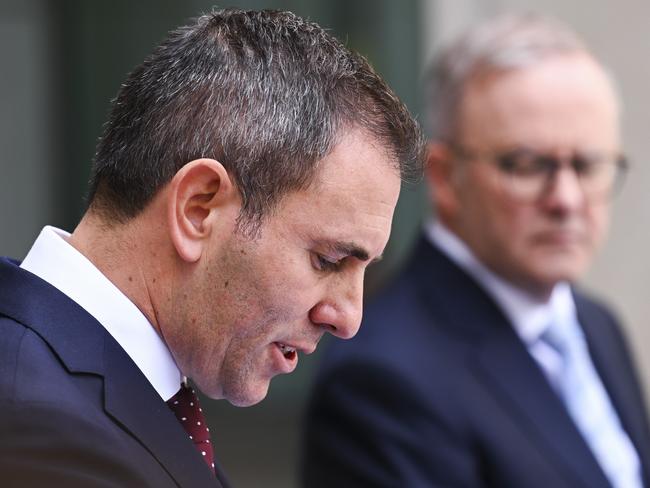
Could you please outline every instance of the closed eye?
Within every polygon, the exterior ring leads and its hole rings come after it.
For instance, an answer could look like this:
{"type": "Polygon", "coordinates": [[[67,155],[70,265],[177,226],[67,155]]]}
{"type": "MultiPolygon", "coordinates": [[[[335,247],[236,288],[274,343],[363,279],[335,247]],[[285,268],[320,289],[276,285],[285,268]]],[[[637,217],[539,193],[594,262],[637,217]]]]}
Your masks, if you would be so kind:
{"type": "Polygon", "coordinates": [[[318,253],[312,253],[312,264],[317,270],[322,271],[332,272],[340,270],[343,260],[339,260],[333,259],[318,253]]]}
{"type": "Polygon", "coordinates": [[[575,156],[571,161],[574,171],[580,176],[588,177],[593,175],[597,173],[601,169],[607,166],[602,164],[602,161],[597,160],[593,159],[589,159],[584,157],[575,156]]]}

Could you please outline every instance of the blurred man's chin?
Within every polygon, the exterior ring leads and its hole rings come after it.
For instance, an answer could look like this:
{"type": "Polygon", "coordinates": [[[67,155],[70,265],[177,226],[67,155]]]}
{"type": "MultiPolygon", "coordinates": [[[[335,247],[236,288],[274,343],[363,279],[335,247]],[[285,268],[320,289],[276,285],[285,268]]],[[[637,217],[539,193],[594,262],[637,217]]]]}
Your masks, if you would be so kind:
{"type": "Polygon", "coordinates": [[[549,263],[545,266],[541,266],[532,273],[531,281],[541,287],[545,287],[552,288],[559,283],[565,282],[574,283],[583,273],[584,267],[578,266],[576,262],[572,262],[570,266],[563,263],[549,263]]]}

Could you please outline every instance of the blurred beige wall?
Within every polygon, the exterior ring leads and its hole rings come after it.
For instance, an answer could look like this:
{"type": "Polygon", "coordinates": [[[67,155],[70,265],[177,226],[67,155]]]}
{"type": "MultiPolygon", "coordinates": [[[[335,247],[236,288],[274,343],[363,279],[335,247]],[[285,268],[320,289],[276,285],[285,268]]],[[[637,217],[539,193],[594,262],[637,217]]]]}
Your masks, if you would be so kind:
{"type": "Polygon", "coordinates": [[[650,69],[650,3],[645,0],[506,0],[422,0],[423,64],[429,61],[439,46],[448,41],[476,20],[508,10],[533,11],[552,15],[571,25],[587,42],[595,54],[614,75],[623,99],[623,130],[624,146],[632,166],[623,190],[615,202],[609,239],[590,272],[584,279],[583,286],[607,300],[622,317],[645,388],[646,397],[650,405],[650,272],[650,160],[650,69]]]}

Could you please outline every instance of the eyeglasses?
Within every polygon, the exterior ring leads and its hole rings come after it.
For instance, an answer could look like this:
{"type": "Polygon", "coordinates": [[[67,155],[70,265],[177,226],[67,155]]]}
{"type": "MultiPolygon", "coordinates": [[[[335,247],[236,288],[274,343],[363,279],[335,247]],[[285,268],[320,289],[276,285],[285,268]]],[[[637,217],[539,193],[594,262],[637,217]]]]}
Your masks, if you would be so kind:
{"type": "Polygon", "coordinates": [[[480,153],[456,144],[449,145],[459,158],[470,160],[484,160],[491,163],[497,168],[500,182],[507,193],[516,199],[527,202],[536,201],[549,191],[559,171],[565,167],[573,170],[585,198],[592,202],[612,198],[621,188],[628,166],[627,159],[620,153],[590,153],[574,152],[566,154],[550,153],[542,153],[524,148],[519,148],[499,153],[480,153]]]}

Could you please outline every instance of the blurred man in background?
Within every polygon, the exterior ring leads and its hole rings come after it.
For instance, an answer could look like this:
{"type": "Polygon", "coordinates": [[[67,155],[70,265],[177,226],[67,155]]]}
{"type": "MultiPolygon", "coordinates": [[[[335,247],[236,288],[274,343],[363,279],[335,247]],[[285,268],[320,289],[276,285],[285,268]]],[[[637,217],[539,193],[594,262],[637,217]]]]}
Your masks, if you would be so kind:
{"type": "Polygon", "coordinates": [[[432,130],[427,173],[438,218],[427,223],[409,266],[367,309],[360,334],[347,344],[334,344],[326,355],[308,412],[303,477],[305,487],[357,486],[370,487],[642,487],[650,484],[650,435],[642,395],[618,322],[606,307],[575,289],[575,283],[586,271],[607,232],[610,206],[627,166],[621,152],[618,99],[607,74],[575,34],[552,21],[529,15],[508,15],[476,27],[443,52],[432,71],[429,89],[432,130]]]}
{"type": "Polygon", "coordinates": [[[93,166],[89,208],[72,234],[46,226],[21,265],[8,259],[0,259],[0,479],[3,486],[199,487],[228,485],[222,469],[215,465],[209,432],[194,393],[185,380],[189,377],[208,397],[225,399],[236,405],[251,405],[265,398],[272,377],[295,370],[299,353],[311,353],[325,332],[347,339],[355,334],[360,324],[363,278],[366,266],[381,255],[387,240],[402,178],[418,169],[423,148],[418,126],[398,99],[362,57],[350,51],[315,24],[287,12],[230,10],[208,14],[173,32],[125,81],[114,103],[93,166]]]}

